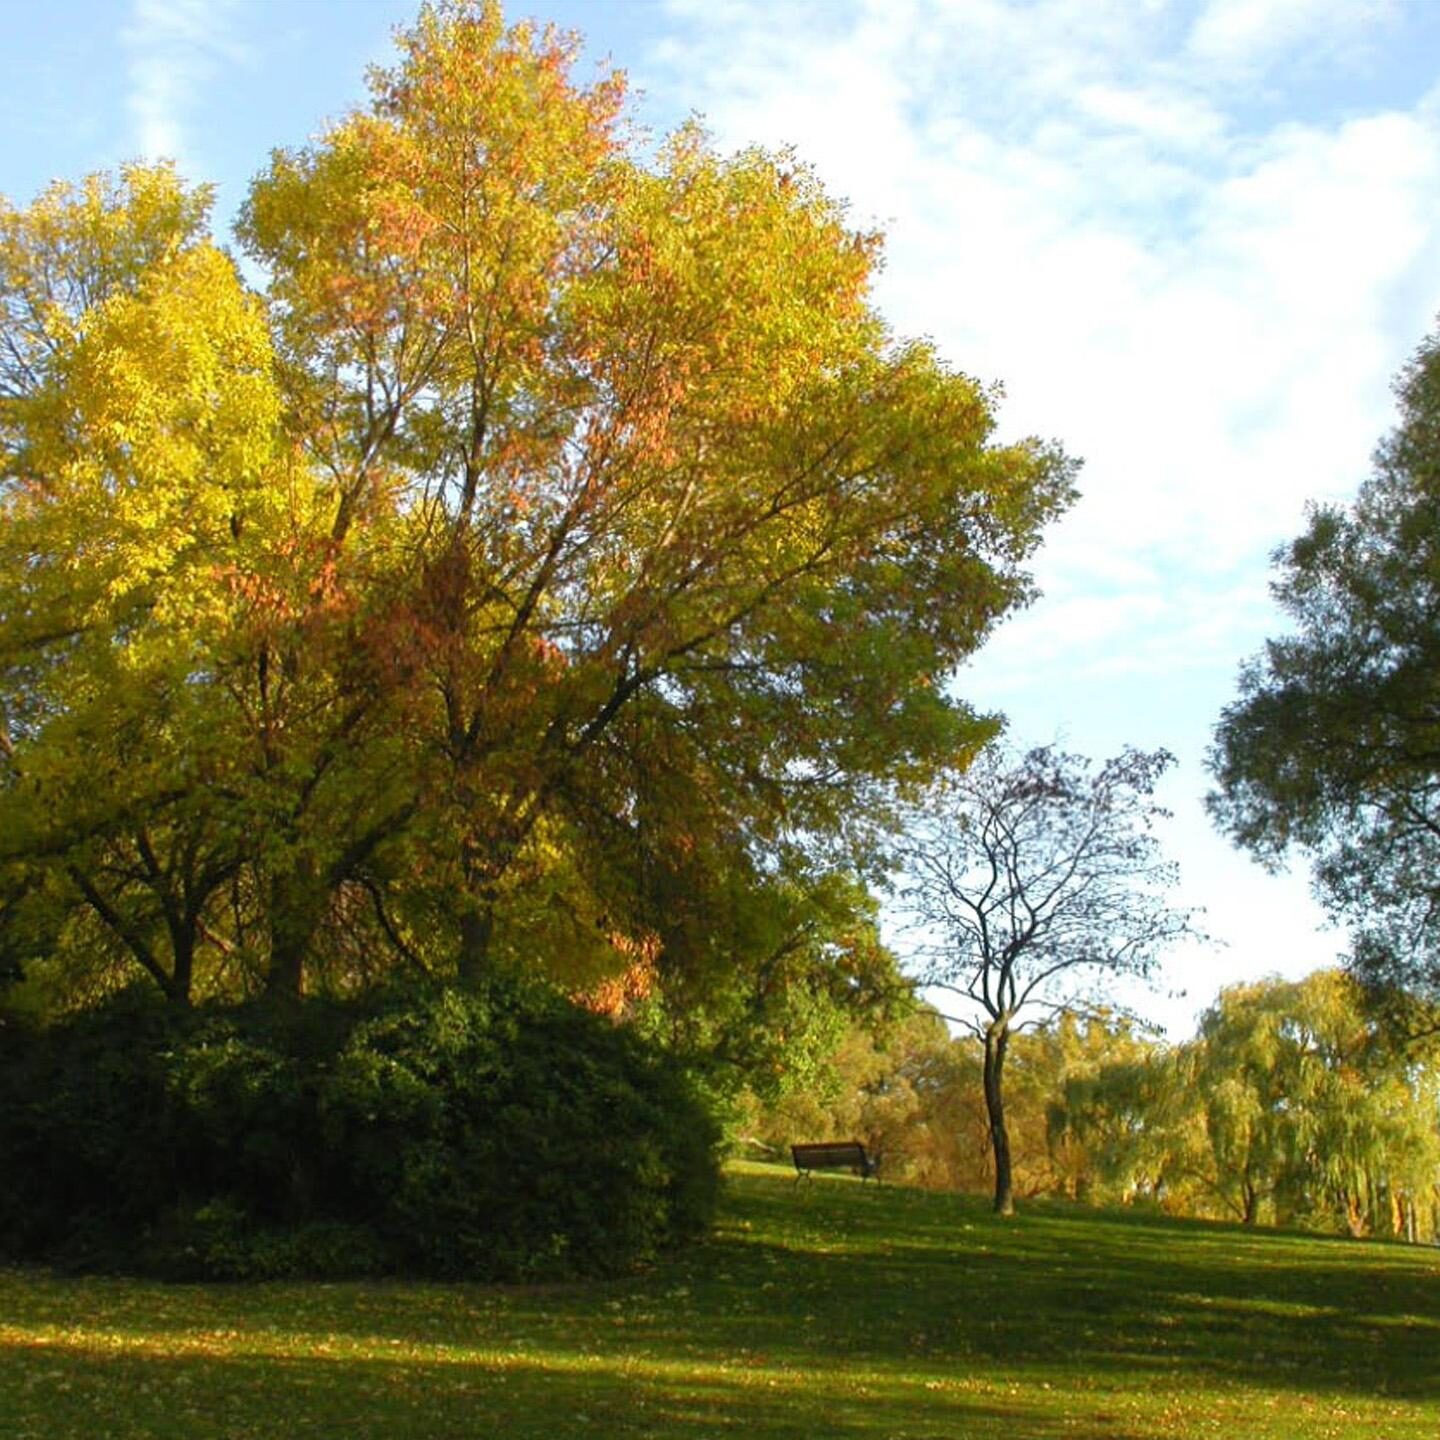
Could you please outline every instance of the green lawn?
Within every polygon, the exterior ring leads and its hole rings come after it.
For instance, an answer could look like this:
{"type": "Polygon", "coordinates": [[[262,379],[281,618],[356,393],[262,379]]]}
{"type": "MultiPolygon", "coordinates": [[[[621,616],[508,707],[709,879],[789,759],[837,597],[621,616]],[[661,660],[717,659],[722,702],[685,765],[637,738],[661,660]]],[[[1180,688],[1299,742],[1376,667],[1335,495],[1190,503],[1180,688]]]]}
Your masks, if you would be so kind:
{"type": "Polygon", "coordinates": [[[176,1287],[105,1279],[61,1279],[31,1270],[0,1271],[0,1435],[7,1440],[121,1440],[125,1437],[243,1440],[298,1436],[503,1440],[562,1435],[809,1437],[1121,1437],[1192,1435],[1426,1437],[1440,1435],[1440,1252],[1034,1204],[1011,1222],[994,1221],[982,1203],[829,1177],[799,1186],[778,1169],[736,1167],[718,1235],[704,1247],[629,1281],[530,1290],[398,1283],[176,1287]]]}

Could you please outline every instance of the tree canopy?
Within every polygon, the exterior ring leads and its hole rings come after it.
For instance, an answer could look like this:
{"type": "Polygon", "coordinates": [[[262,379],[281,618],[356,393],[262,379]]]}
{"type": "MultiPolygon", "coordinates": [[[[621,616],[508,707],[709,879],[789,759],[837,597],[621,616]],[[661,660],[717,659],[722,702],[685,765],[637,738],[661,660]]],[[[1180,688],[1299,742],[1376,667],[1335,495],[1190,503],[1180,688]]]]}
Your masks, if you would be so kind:
{"type": "Polygon", "coordinates": [[[1316,892],[1333,915],[1354,927],[1353,959],[1361,976],[1440,996],[1440,585],[1440,336],[1431,336],[1420,348],[1397,382],[1400,423],[1376,450],[1373,472],[1350,505],[1312,506],[1305,533],[1276,553],[1273,592],[1293,628],[1267,645],[1240,673],[1238,697],[1222,711],[1209,759],[1218,787],[1208,800],[1214,820],[1239,844],[1273,867],[1297,850],[1312,861],[1316,892]]]}
{"type": "Polygon", "coordinates": [[[1195,1039],[1128,1064],[1109,1065],[1068,1085],[1063,1129],[1092,1151],[1102,1174],[1181,1213],[1224,1215],[1252,1225],[1261,1220],[1412,1238],[1433,1235],[1440,1136],[1435,1124],[1437,1074],[1433,1056],[1396,1043],[1369,1008],[1361,987],[1345,972],[1326,969],[1295,982],[1272,978],[1224,989],[1203,1015],[1195,1039]]]}
{"type": "Polygon", "coordinates": [[[1046,522],[1071,501],[1074,466],[1051,444],[994,440],[994,396],[923,344],[893,337],[868,298],[881,248],[791,153],[716,154],[693,125],[650,150],[632,129],[621,75],[576,81],[577,38],[505,21],[493,0],[444,0],[398,36],[399,61],[370,75],[370,100],[303,150],[277,152],[251,188],[237,236],[266,279],[255,292],[208,230],[209,195],[161,165],[51,187],[27,208],[0,208],[0,950],[73,997],[143,973],[179,1004],[198,994],[353,986],[394,965],[469,980],[503,960],[547,967],[579,986],[618,974],[743,969],[742,936],[829,933],[808,952],[828,964],[868,922],[862,895],[846,922],[833,912],[856,841],[895,784],[920,782],[996,729],[943,683],[1031,588],[1024,566],[1046,522]]]}

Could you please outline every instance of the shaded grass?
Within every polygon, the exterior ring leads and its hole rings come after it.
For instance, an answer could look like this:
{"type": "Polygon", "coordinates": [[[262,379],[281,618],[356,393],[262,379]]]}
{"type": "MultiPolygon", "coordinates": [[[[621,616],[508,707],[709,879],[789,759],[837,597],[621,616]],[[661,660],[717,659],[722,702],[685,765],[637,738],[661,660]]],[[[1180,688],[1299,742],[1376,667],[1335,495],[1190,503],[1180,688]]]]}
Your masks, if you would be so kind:
{"type": "Polygon", "coordinates": [[[1036,1204],[1008,1223],[994,1219],[981,1202],[825,1177],[799,1186],[781,1171],[741,1165],[732,1175],[721,1229],[708,1244],[630,1281],[541,1289],[397,1284],[174,1286],[106,1279],[59,1279],[35,1270],[0,1271],[0,1437],[34,1440],[87,1436],[259,1440],[273,1436],[434,1437],[593,1435],[807,1437],[1085,1437],[1090,1440],[1182,1435],[1432,1437],[1440,1432],[1440,1253],[1036,1204]]]}

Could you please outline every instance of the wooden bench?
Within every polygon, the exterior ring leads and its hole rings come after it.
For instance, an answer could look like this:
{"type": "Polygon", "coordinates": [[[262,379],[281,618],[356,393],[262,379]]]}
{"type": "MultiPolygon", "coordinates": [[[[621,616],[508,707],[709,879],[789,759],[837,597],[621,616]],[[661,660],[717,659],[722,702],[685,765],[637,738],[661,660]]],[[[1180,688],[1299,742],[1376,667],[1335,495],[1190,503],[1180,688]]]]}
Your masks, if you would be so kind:
{"type": "Polygon", "coordinates": [[[857,1141],[792,1144],[791,1149],[797,1179],[810,1178],[813,1171],[823,1169],[847,1169],[864,1180],[876,1175],[878,1180],[879,1158],[868,1156],[863,1143],[857,1141]]]}

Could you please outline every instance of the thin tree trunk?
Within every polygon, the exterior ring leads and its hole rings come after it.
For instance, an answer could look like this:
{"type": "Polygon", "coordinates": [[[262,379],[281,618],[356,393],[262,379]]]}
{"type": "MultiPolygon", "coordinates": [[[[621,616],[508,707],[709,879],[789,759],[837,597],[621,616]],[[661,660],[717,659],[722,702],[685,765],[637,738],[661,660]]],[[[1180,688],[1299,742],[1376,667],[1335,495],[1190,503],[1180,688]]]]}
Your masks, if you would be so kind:
{"type": "Polygon", "coordinates": [[[1010,1146],[1004,1112],[1003,1089],[1003,1068],[1010,1035],[1008,1017],[995,1021],[987,1028],[984,1039],[984,1091],[989,1123],[990,1139],[995,1166],[994,1212],[1005,1217],[1014,1213],[1013,1185],[1010,1146]]]}
{"type": "Polygon", "coordinates": [[[1247,1226],[1254,1227],[1258,1222],[1259,1189],[1247,1180],[1243,1183],[1242,1190],[1243,1204],[1242,1223],[1247,1226]]]}
{"type": "Polygon", "coordinates": [[[1362,1197],[1352,1192],[1347,1191],[1344,1198],[1347,1229],[1352,1238],[1363,1238],[1370,1232],[1365,1205],[1362,1197]]]}

